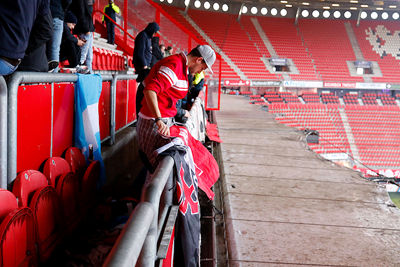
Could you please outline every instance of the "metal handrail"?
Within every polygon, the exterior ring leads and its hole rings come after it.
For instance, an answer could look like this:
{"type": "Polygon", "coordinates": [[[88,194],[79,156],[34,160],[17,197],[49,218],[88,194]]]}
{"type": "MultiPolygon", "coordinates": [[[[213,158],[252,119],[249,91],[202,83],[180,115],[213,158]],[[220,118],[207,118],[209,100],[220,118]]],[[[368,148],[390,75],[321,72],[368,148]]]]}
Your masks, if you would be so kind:
{"type": "Polygon", "coordinates": [[[4,76],[0,76],[0,188],[7,189],[7,85],[3,77],[4,76]]]}
{"type": "MultiPolygon", "coordinates": [[[[15,72],[10,78],[7,84],[8,90],[8,107],[0,102],[1,106],[0,122],[6,122],[8,127],[8,132],[6,133],[0,132],[1,140],[7,140],[7,146],[1,146],[0,152],[6,154],[0,154],[0,170],[2,170],[3,166],[7,166],[6,174],[2,172],[0,178],[0,185],[9,185],[15,177],[17,172],[17,117],[18,95],[18,88],[20,84],[41,83],[71,82],[77,82],[78,76],[74,74],[54,73],[32,72],[15,72]],[[6,161],[1,155],[7,155],[6,161]],[[6,112],[2,112],[4,108],[8,108],[6,112]],[[4,153],[3,149],[7,150],[4,153]]],[[[101,74],[102,81],[112,81],[111,88],[112,88],[111,97],[112,102],[110,114],[113,114],[110,119],[111,130],[110,131],[111,139],[115,141],[115,112],[116,84],[117,80],[125,80],[136,79],[136,75],[120,74],[101,74]]],[[[2,93],[0,96],[0,101],[5,100],[2,93]]],[[[0,86],[0,94],[1,92],[1,84],[0,86]]]]}
{"type": "MultiPolygon", "coordinates": [[[[172,183],[172,179],[174,160],[169,156],[165,156],[160,162],[156,170],[152,176],[152,180],[145,188],[143,192],[142,202],[138,205],[146,204],[146,208],[135,209],[124,228],[104,264],[103,267],[122,267],[135,266],[138,259],[138,266],[154,266],[156,260],[157,250],[158,228],[163,222],[158,222],[158,215],[160,206],[161,196],[164,193],[168,198],[172,199],[173,192],[170,187],[172,183]],[[140,232],[136,232],[127,229],[137,229],[139,226],[135,226],[136,222],[140,224],[140,232]],[[153,216],[149,221],[150,212],[153,216]],[[136,257],[140,254],[139,259],[136,257]]],[[[164,203],[168,206],[172,203],[164,203]]]]}
{"type": "Polygon", "coordinates": [[[141,202],[134,210],[132,214],[127,222],[125,227],[121,232],[116,242],[103,265],[104,266],[112,267],[131,266],[135,266],[135,265],[140,254],[141,249],[145,240],[154,216],[153,206],[149,203],[145,202],[141,202]],[[133,239],[136,242],[132,242],[133,239]]]}
{"type": "Polygon", "coordinates": [[[115,21],[102,11],[100,10],[94,10],[93,14],[92,15],[93,17],[95,13],[100,13],[104,16],[106,17],[114,24],[120,29],[128,36],[134,40],[135,40],[135,37],[130,34],[115,21]]]}

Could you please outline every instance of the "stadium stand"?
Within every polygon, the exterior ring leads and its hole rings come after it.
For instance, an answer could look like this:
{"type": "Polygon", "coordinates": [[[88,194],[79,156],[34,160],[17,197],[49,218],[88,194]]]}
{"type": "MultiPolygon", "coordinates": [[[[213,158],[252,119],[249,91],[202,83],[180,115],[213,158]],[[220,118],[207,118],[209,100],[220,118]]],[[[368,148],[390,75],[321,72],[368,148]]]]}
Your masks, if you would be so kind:
{"type": "MultiPolygon", "coordinates": [[[[291,74],[290,77],[294,80],[314,80],[318,78],[313,66],[312,60],[308,54],[302,40],[297,27],[293,23],[293,19],[283,18],[259,18],[258,20],[264,31],[279,57],[282,58],[292,59],[300,74],[291,74]]],[[[243,19],[245,22],[246,18],[243,19]]]]}
{"type": "Polygon", "coordinates": [[[398,71],[399,58],[397,54],[400,45],[399,44],[394,37],[396,32],[400,30],[398,23],[393,21],[361,21],[359,26],[357,27],[355,22],[351,22],[361,50],[366,60],[375,61],[378,63],[383,76],[381,77],[374,77],[371,79],[375,82],[400,82],[400,75],[398,71]]]}
{"type": "Polygon", "coordinates": [[[358,94],[350,93],[346,93],[343,97],[344,103],[347,105],[351,105],[349,104],[355,105],[359,105],[358,98],[358,94]]]}
{"type": "Polygon", "coordinates": [[[377,100],[377,95],[374,93],[364,93],[362,97],[362,102],[363,100],[364,105],[378,105],[377,100]]]}
{"type": "MultiPolygon", "coordinates": [[[[189,15],[219,47],[240,69],[245,74],[248,79],[268,79],[267,76],[272,77],[268,73],[264,64],[261,60],[262,54],[258,51],[256,49],[254,45],[249,39],[246,32],[236,20],[236,16],[229,14],[223,14],[219,13],[218,16],[208,16],[209,19],[204,20],[204,18],[209,12],[194,10],[190,10],[189,15]]],[[[228,73],[227,79],[236,77],[233,77],[228,73]]]]}
{"type": "Polygon", "coordinates": [[[304,92],[301,96],[307,104],[308,103],[320,103],[320,96],[316,93],[308,92],[304,92]]]}
{"type": "Polygon", "coordinates": [[[380,94],[379,97],[381,100],[383,105],[396,105],[395,99],[391,96],[386,94],[380,94]]]}
{"type": "Polygon", "coordinates": [[[354,77],[350,76],[349,70],[347,65],[347,61],[355,61],[356,59],[345,28],[343,20],[326,20],[322,23],[316,19],[299,20],[299,28],[306,46],[314,61],[317,71],[321,76],[322,80],[327,81],[348,81],[363,82],[362,77],[354,77]]]}

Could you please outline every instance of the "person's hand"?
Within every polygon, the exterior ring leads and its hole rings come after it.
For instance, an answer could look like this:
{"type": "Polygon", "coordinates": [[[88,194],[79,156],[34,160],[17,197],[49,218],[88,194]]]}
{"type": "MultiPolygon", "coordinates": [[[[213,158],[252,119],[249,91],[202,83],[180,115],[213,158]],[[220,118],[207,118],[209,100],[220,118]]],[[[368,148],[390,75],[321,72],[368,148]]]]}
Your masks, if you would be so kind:
{"type": "Polygon", "coordinates": [[[158,132],[162,135],[166,136],[170,136],[170,130],[168,126],[161,120],[158,120],[156,123],[156,124],[158,128],[158,132]]]}
{"type": "Polygon", "coordinates": [[[191,116],[189,111],[187,110],[185,110],[185,114],[184,117],[190,118],[191,116]]]}
{"type": "Polygon", "coordinates": [[[77,45],[81,47],[82,46],[86,43],[82,40],[80,39],[78,39],[78,40],[77,45]]]}
{"type": "Polygon", "coordinates": [[[144,66],[143,69],[148,69],[149,67],[148,66],[144,66]]]}

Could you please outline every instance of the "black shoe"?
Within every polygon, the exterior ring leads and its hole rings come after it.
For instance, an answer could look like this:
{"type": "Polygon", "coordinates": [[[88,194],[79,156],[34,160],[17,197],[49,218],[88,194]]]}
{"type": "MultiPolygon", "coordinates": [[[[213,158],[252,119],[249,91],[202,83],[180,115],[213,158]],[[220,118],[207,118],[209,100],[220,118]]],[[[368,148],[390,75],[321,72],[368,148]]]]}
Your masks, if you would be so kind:
{"type": "Polygon", "coordinates": [[[59,63],[58,61],[52,60],[53,61],[49,61],[48,64],[48,68],[49,72],[51,72],[56,68],[58,67],[59,63]]]}

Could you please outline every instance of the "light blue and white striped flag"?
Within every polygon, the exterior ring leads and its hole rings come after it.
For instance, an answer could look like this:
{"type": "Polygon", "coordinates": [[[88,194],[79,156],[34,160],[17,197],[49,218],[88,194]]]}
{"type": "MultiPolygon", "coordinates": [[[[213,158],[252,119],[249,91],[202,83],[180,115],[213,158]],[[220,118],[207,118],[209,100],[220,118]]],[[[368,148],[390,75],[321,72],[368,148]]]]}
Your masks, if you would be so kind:
{"type": "Polygon", "coordinates": [[[75,146],[81,149],[87,160],[88,157],[88,145],[93,144],[93,152],[94,160],[98,160],[100,162],[101,170],[101,176],[98,185],[100,186],[104,184],[105,180],[105,169],[101,154],[101,146],[99,124],[98,104],[102,89],[102,77],[98,74],[86,75],[78,74],[78,79],[75,86],[75,117],[74,138],[75,146]]]}

